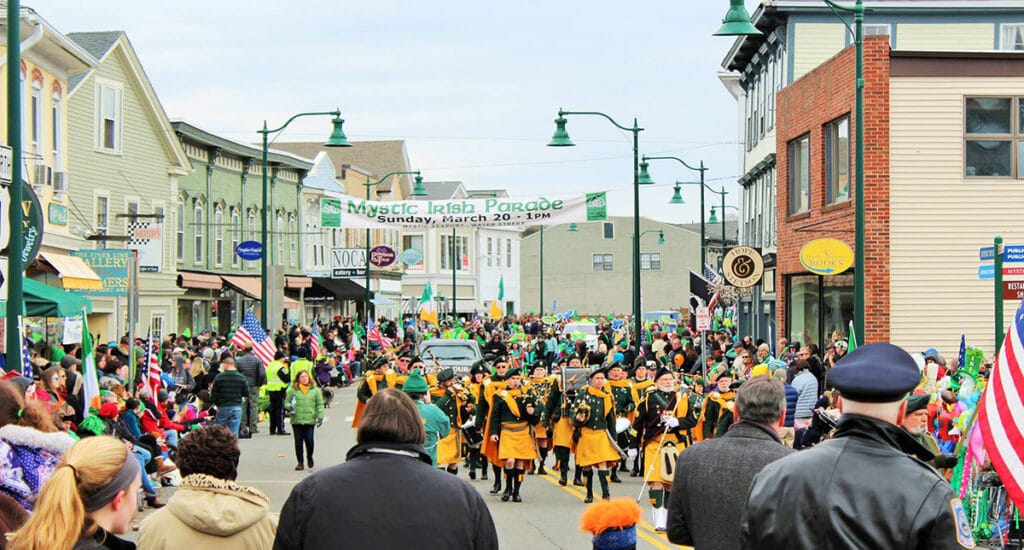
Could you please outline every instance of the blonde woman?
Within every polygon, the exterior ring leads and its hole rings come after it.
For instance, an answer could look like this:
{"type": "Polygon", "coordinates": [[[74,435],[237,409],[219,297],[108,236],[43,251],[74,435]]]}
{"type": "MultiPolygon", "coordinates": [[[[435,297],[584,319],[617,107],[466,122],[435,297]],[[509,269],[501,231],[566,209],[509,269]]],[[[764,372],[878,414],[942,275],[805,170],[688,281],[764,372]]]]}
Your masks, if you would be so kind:
{"type": "Polygon", "coordinates": [[[135,549],[135,544],[116,537],[127,531],[137,505],[138,492],[141,486],[139,463],[120,440],[109,436],[95,436],[78,441],[68,452],[42,489],[33,515],[20,529],[11,535],[7,550],[71,550],[75,548],[106,549],[135,549]]]}

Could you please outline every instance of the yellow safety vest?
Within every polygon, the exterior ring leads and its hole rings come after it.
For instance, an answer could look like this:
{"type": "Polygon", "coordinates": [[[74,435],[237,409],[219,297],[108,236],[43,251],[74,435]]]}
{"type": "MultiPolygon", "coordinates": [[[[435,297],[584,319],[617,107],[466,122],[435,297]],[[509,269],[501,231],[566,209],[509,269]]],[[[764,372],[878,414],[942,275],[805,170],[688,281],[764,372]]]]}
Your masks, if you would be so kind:
{"type": "Polygon", "coordinates": [[[266,371],[267,378],[266,391],[278,391],[286,389],[288,384],[281,380],[278,374],[278,372],[284,365],[283,361],[277,360],[270,362],[266,371]]]}

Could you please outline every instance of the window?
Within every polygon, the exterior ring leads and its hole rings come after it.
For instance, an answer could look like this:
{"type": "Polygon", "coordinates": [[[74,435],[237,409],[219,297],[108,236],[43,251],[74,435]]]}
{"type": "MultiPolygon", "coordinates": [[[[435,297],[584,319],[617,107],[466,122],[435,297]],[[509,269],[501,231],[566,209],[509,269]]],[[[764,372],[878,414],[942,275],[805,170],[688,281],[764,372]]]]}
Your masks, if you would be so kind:
{"type": "Polygon", "coordinates": [[[496,256],[495,267],[501,268],[503,263],[502,255],[503,257],[503,252],[501,239],[496,238],[495,240],[496,256]]]}
{"type": "MultiPolygon", "coordinates": [[[[424,235],[402,235],[402,247],[403,251],[412,249],[421,253],[425,253],[424,246],[424,235]]],[[[417,264],[409,265],[405,268],[410,271],[422,271],[424,268],[424,261],[420,260],[417,264]]]]}
{"type": "Polygon", "coordinates": [[[506,267],[511,269],[512,265],[512,239],[507,239],[506,242],[506,267]]]}
{"type": "Polygon", "coordinates": [[[864,36],[891,36],[891,24],[864,24],[863,31],[864,36]]]}
{"type": "Polygon", "coordinates": [[[610,239],[614,238],[614,224],[611,222],[605,222],[603,225],[603,235],[605,239],[610,239]]]}
{"type": "Polygon", "coordinates": [[[1009,177],[1024,178],[1024,165],[1020,160],[1024,152],[1024,136],[1021,131],[1024,126],[1024,112],[1021,108],[1024,103],[1024,98],[998,97],[977,97],[965,99],[965,177],[1009,177]]]}
{"type": "Polygon", "coordinates": [[[295,214],[290,214],[288,218],[288,227],[289,235],[288,239],[289,243],[289,262],[292,267],[296,267],[298,258],[297,247],[298,236],[296,226],[296,218],[295,214]]]}
{"type": "Polygon", "coordinates": [[[593,254],[593,267],[594,271],[613,271],[613,254],[593,254]]]}
{"type": "Polygon", "coordinates": [[[1024,50],[1024,23],[1015,23],[1013,24],[1003,24],[1000,26],[1001,40],[1001,49],[1005,50],[1020,51],[1024,50]]]}
{"type": "Polygon", "coordinates": [[[224,222],[223,207],[217,206],[215,210],[214,219],[214,234],[215,240],[214,251],[215,265],[219,267],[223,265],[223,258],[224,252],[223,248],[224,242],[224,222]]]}
{"type": "Polygon", "coordinates": [[[203,248],[204,226],[203,220],[204,212],[202,203],[197,203],[194,209],[193,223],[194,233],[194,263],[198,265],[203,262],[204,252],[203,248]]]}
{"type": "Polygon", "coordinates": [[[810,155],[810,138],[808,134],[789,142],[789,177],[790,181],[789,196],[789,214],[795,214],[808,211],[810,206],[810,192],[809,169],[810,155]]]}
{"type": "Polygon", "coordinates": [[[154,342],[162,342],[164,333],[163,334],[164,317],[165,317],[163,313],[153,313],[151,316],[151,321],[150,325],[151,329],[151,336],[154,342]]]}
{"type": "Polygon", "coordinates": [[[775,92],[777,88],[776,83],[777,74],[778,54],[776,53],[770,59],[767,66],[767,84],[765,88],[767,96],[767,102],[766,113],[768,121],[767,126],[769,131],[774,128],[775,118],[775,92]]]}
{"type": "Polygon", "coordinates": [[[42,82],[34,80],[32,84],[31,103],[30,107],[31,111],[31,126],[30,131],[31,143],[33,151],[36,155],[42,155],[42,139],[43,117],[42,94],[42,82]]]}
{"type": "Polygon", "coordinates": [[[139,212],[139,203],[135,200],[129,200],[126,204],[125,228],[124,231],[126,235],[131,235],[133,224],[139,220],[138,216],[139,212]]]}
{"type": "Polygon", "coordinates": [[[100,150],[119,153],[121,149],[122,95],[122,90],[120,86],[114,83],[97,80],[97,146],[100,150]]]}
{"type": "Polygon", "coordinates": [[[51,106],[53,146],[52,150],[53,162],[53,166],[55,170],[62,170],[61,143],[62,139],[61,118],[61,97],[59,92],[53,94],[51,106]]]}
{"type": "Polygon", "coordinates": [[[788,326],[786,332],[791,341],[798,341],[805,345],[815,343],[820,347],[824,345],[823,339],[826,339],[836,330],[845,335],[853,314],[853,273],[846,272],[840,275],[825,277],[814,275],[792,275],[783,277],[788,287],[786,309],[788,326]]]}
{"type": "Polygon", "coordinates": [[[748,84],[750,88],[749,94],[750,110],[750,143],[752,147],[756,146],[760,139],[759,124],[760,111],[759,110],[759,82],[756,79],[748,84]]]}
{"type": "Polygon", "coordinates": [[[184,262],[185,242],[185,227],[184,200],[179,197],[176,207],[176,258],[178,262],[184,262]]]}
{"type": "Polygon", "coordinates": [[[277,236],[277,244],[275,253],[276,259],[277,266],[283,266],[284,246],[283,223],[283,215],[277,212],[274,229],[277,236]]]}
{"type": "Polygon", "coordinates": [[[661,270],[661,253],[640,253],[640,264],[642,270],[661,270]]]}
{"type": "MultiPolygon", "coordinates": [[[[104,196],[100,196],[96,198],[96,211],[95,215],[96,225],[96,235],[107,235],[109,230],[109,198],[104,196]]],[[[107,249],[107,241],[100,239],[97,243],[97,248],[102,249],[107,249]]]]}
{"type": "Polygon", "coordinates": [[[237,247],[240,243],[241,223],[238,208],[232,208],[231,213],[231,243],[229,253],[231,256],[231,267],[238,267],[239,263],[239,258],[236,252],[237,247]]]}
{"type": "MultiPolygon", "coordinates": [[[[456,270],[459,271],[469,270],[468,259],[468,237],[456,236],[454,243],[454,248],[456,263],[456,270]]],[[[441,270],[452,270],[452,236],[448,235],[441,238],[441,270]]]]}
{"type": "Polygon", "coordinates": [[[848,115],[825,125],[824,131],[825,147],[826,204],[831,204],[850,199],[850,119],[848,115]]]}
{"type": "Polygon", "coordinates": [[[487,267],[492,267],[493,251],[493,239],[489,236],[486,241],[487,245],[487,267]]]}
{"type": "MultiPolygon", "coordinates": [[[[250,209],[248,212],[248,234],[250,239],[255,238],[256,232],[256,218],[255,209],[250,209]]],[[[248,265],[251,267],[254,262],[249,260],[248,265]]],[[[266,253],[265,249],[262,253],[266,253]]]]}

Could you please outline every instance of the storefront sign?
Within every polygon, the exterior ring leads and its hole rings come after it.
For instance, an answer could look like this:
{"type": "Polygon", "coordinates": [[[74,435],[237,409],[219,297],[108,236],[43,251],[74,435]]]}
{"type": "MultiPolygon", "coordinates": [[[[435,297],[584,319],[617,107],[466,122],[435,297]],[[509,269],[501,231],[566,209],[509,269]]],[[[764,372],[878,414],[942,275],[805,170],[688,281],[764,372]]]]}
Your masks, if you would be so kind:
{"type": "Polygon", "coordinates": [[[411,267],[422,263],[424,259],[424,255],[422,251],[410,248],[402,251],[402,252],[399,256],[399,260],[406,265],[411,267]]]}
{"type": "Polygon", "coordinates": [[[375,266],[380,267],[386,267],[391,265],[395,262],[396,254],[392,248],[385,246],[379,246],[374,248],[370,252],[370,263],[375,266]]]}
{"type": "Polygon", "coordinates": [[[113,249],[111,250],[86,250],[72,251],[71,254],[80,258],[100,277],[103,286],[101,290],[69,290],[73,292],[88,295],[111,296],[124,296],[128,293],[130,268],[132,264],[132,250],[113,249]]]}
{"type": "Polygon", "coordinates": [[[67,206],[57,203],[50,203],[48,206],[48,223],[55,225],[66,226],[68,222],[68,211],[67,206]]]}
{"type": "Polygon", "coordinates": [[[62,344],[76,344],[82,342],[83,323],[81,317],[67,317],[63,319],[63,333],[62,344]]]}
{"type": "Polygon", "coordinates": [[[158,273],[162,271],[163,257],[162,230],[162,219],[151,220],[142,218],[138,218],[129,222],[129,232],[130,238],[127,248],[137,252],[139,271],[145,273],[158,273]]]}
{"type": "Polygon", "coordinates": [[[758,250],[747,246],[739,246],[731,249],[727,252],[723,260],[722,267],[727,283],[739,288],[746,288],[756,285],[762,278],[764,267],[762,256],[758,250]]]}
{"type": "Polygon", "coordinates": [[[364,276],[367,268],[367,259],[366,250],[362,248],[333,248],[331,251],[331,274],[332,278],[342,278],[364,276]]]}
{"type": "Polygon", "coordinates": [[[246,261],[254,261],[259,260],[262,256],[262,243],[255,241],[244,241],[237,246],[235,251],[239,258],[246,261]]]}
{"type": "Polygon", "coordinates": [[[607,198],[604,192],[581,195],[561,195],[515,198],[508,197],[446,200],[409,200],[385,202],[371,201],[350,196],[341,196],[341,213],[344,223],[338,222],[343,228],[430,228],[540,225],[552,225],[576,222],[602,221],[607,219],[607,198]]]}
{"type": "Polygon", "coordinates": [[[854,264],[854,253],[847,244],[842,241],[831,238],[823,238],[809,242],[801,249],[800,260],[805,269],[812,273],[825,276],[839,275],[848,269],[854,264]]]}
{"type": "Polygon", "coordinates": [[[321,201],[321,228],[340,228],[342,215],[342,202],[340,199],[328,198],[323,198],[321,201]]]}
{"type": "Polygon", "coordinates": [[[1004,300],[1013,300],[1018,301],[1024,299],[1024,281],[1003,281],[1003,296],[1004,300]]]}
{"type": "MultiPolygon", "coordinates": [[[[22,226],[23,246],[20,252],[24,268],[28,266],[36,257],[42,243],[44,227],[44,218],[41,206],[37,196],[28,183],[22,180],[22,210],[23,222],[22,226]]],[[[5,187],[3,192],[0,196],[0,213],[0,224],[8,227],[11,202],[9,193],[5,187]]],[[[0,234],[0,247],[4,256],[9,256],[10,238],[9,230],[5,228],[0,234]]]]}

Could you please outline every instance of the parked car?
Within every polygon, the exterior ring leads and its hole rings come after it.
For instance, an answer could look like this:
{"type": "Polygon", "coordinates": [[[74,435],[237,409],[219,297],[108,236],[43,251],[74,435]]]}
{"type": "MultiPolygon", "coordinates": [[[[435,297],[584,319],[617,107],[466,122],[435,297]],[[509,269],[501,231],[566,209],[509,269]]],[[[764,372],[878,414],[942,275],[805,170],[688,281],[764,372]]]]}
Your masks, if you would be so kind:
{"type": "Polygon", "coordinates": [[[428,339],[419,343],[418,353],[428,367],[435,359],[441,368],[451,367],[458,376],[467,375],[471,367],[483,358],[478,344],[475,340],[467,339],[428,339]]]}
{"type": "Polygon", "coordinates": [[[597,325],[589,323],[569,323],[563,326],[562,334],[572,337],[575,334],[583,334],[585,339],[588,350],[592,351],[596,351],[598,347],[598,336],[597,325]]]}

